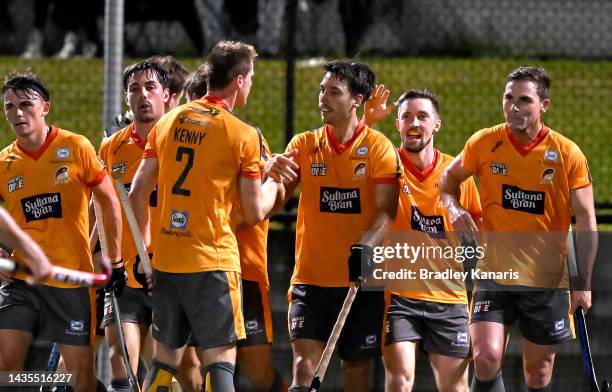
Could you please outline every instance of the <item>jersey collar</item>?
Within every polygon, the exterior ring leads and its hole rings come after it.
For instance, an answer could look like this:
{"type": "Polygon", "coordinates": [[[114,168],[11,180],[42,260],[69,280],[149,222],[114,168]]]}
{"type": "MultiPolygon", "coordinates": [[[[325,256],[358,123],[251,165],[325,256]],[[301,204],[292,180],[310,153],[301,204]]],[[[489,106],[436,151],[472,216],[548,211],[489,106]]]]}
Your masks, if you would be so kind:
{"type": "Polygon", "coordinates": [[[324,128],[324,132],[325,136],[329,141],[330,146],[332,147],[335,152],[339,155],[348,149],[351,145],[360,135],[364,131],[366,126],[365,122],[360,121],[354,134],[352,138],[342,145],[335,137],[332,131],[332,127],[330,125],[326,124],[324,128]]]}
{"type": "Polygon", "coordinates": [[[58,133],[58,128],[51,126],[49,131],[46,136],[44,143],[37,150],[33,151],[26,150],[17,139],[16,143],[17,147],[26,155],[34,160],[38,160],[43,154],[56,137],[58,133]]]}
{"type": "Polygon", "coordinates": [[[549,132],[549,128],[542,123],[542,128],[538,133],[533,141],[527,145],[521,145],[519,141],[512,135],[512,133],[507,124],[505,124],[505,130],[508,138],[511,143],[515,149],[519,154],[524,157],[546,138],[549,132]]]}
{"type": "Polygon", "coordinates": [[[432,163],[426,167],[422,170],[412,163],[404,149],[400,147],[398,150],[403,166],[415,177],[416,177],[418,181],[422,182],[430,176],[433,172],[439,160],[440,154],[439,150],[434,149],[434,157],[432,163]]]}
{"type": "Polygon", "coordinates": [[[144,150],[146,145],[147,139],[145,138],[146,139],[141,138],[139,134],[136,131],[133,123],[132,122],[129,126],[128,124],[128,129],[130,134],[130,138],[134,143],[136,145],[143,150],[144,150]]]}
{"type": "Polygon", "coordinates": [[[228,106],[226,100],[222,98],[210,95],[206,95],[203,99],[209,103],[216,105],[223,106],[226,110],[231,111],[228,106]]]}

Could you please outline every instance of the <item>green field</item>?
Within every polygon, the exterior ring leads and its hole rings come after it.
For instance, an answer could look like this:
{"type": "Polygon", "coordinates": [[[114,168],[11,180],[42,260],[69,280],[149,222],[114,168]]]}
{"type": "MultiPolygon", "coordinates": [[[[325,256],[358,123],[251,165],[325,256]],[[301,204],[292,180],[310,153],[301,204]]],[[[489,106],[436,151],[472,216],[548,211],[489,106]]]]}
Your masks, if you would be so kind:
{"type": "MultiPolygon", "coordinates": [[[[612,116],[609,112],[612,102],[612,63],[600,62],[558,60],[411,58],[372,58],[363,60],[371,65],[377,73],[378,80],[391,88],[393,98],[397,98],[405,89],[415,87],[428,87],[439,93],[443,126],[436,140],[437,148],[452,155],[459,152],[468,136],[477,130],[503,121],[501,110],[501,95],[506,74],[518,65],[534,65],[546,67],[552,78],[552,107],[544,119],[547,125],[576,141],[588,157],[595,183],[596,199],[602,201],[612,201],[612,149],[608,144],[612,139],[612,116]]],[[[51,122],[61,127],[85,134],[98,146],[101,138],[103,90],[103,60],[40,60],[29,62],[15,58],[3,57],[0,61],[0,72],[3,76],[12,70],[30,68],[39,73],[50,87],[52,98],[51,122]]],[[[285,63],[277,60],[261,60],[257,62],[254,84],[247,108],[239,111],[239,116],[261,127],[275,152],[284,149],[285,85],[285,63]]],[[[298,62],[296,81],[295,132],[319,127],[320,121],[317,105],[318,85],[322,75],[320,65],[309,66],[309,61],[298,62]]],[[[0,144],[6,145],[13,139],[12,133],[6,121],[0,121],[0,144]]],[[[379,126],[395,143],[399,141],[391,118],[379,126]]],[[[197,59],[182,59],[185,66],[191,70],[197,66],[197,59]]]]}

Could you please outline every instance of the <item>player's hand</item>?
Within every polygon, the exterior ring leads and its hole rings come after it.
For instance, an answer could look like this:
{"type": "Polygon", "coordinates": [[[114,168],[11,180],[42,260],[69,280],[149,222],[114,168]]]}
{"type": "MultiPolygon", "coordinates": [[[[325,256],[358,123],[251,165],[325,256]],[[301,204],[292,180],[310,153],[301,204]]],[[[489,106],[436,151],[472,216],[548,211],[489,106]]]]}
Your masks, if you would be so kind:
{"type": "Polygon", "coordinates": [[[389,115],[396,107],[396,103],[387,103],[390,92],[383,84],[375,85],[375,88],[370,98],[365,102],[364,109],[364,120],[366,124],[370,126],[383,119],[389,115]]]}
{"type": "MultiPolygon", "coordinates": [[[[137,282],[142,285],[142,289],[146,294],[150,296],[152,288],[151,284],[151,280],[148,275],[144,270],[143,265],[139,256],[137,254],[133,269],[134,277],[137,282]]],[[[150,261],[152,258],[154,254],[150,253],[148,255],[150,261]]]]}
{"type": "Polygon", "coordinates": [[[30,271],[31,275],[26,278],[26,283],[30,284],[34,284],[49,277],[52,271],[52,263],[46,261],[42,263],[28,263],[28,268],[30,271]]]}
{"type": "Polygon", "coordinates": [[[122,294],[122,293],[127,283],[128,277],[127,272],[122,264],[119,268],[113,268],[111,274],[110,279],[105,287],[105,291],[109,292],[112,290],[117,298],[122,294]]]}
{"type": "Polygon", "coordinates": [[[298,178],[299,167],[295,160],[298,152],[296,149],[282,154],[272,154],[272,157],[265,163],[264,170],[264,176],[272,178],[275,182],[289,184],[298,178]]]}
{"type": "Polygon", "coordinates": [[[360,282],[369,275],[370,270],[373,264],[372,260],[373,258],[373,250],[369,245],[361,244],[353,244],[350,249],[351,253],[348,260],[349,278],[349,282],[360,282]]]}
{"type": "Polygon", "coordinates": [[[572,314],[576,311],[578,307],[582,307],[585,313],[590,309],[592,305],[591,298],[591,291],[571,291],[570,294],[571,300],[571,304],[570,313],[572,314]]]}
{"type": "Polygon", "coordinates": [[[449,212],[450,221],[453,227],[454,231],[459,233],[461,243],[467,244],[468,243],[476,243],[476,234],[479,230],[470,213],[466,210],[460,207],[447,207],[447,211],[449,212]]]}

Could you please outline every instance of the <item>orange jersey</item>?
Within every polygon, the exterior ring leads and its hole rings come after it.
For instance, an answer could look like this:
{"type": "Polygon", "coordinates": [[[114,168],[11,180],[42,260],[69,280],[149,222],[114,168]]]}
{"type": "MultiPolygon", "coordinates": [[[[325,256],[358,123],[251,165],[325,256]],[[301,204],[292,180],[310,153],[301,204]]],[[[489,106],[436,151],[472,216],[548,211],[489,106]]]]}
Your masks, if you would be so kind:
{"type": "MultiPolygon", "coordinates": [[[[44,143],[37,151],[29,152],[22,149],[19,142],[15,141],[0,152],[0,181],[8,186],[0,188],[0,196],[4,202],[4,206],[23,230],[39,244],[52,264],[68,268],[90,272],[94,272],[88,237],[89,226],[88,207],[90,189],[101,183],[106,173],[91,144],[85,137],[52,126],[44,143]]],[[[47,281],[48,286],[63,287],[76,287],[78,286],[47,281]]],[[[15,251],[16,258],[23,261],[20,255],[15,251]]],[[[23,279],[24,275],[18,274],[18,278],[23,279]]]]}
{"type": "MultiPolygon", "coordinates": [[[[435,149],[433,163],[421,171],[409,159],[405,150],[399,148],[399,154],[402,162],[403,172],[400,186],[401,190],[397,217],[392,225],[391,232],[404,232],[415,231],[424,233],[428,236],[413,236],[423,239],[425,244],[443,247],[447,245],[457,246],[453,238],[448,238],[447,233],[453,230],[447,211],[440,197],[439,188],[440,177],[446,168],[454,158],[435,149]]],[[[410,288],[415,290],[394,290],[391,292],[409,298],[446,303],[467,303],[467,298],[464,287],[463,282],[458,280],[450,283],[439,279],[425,279],[415,281],[410,283],[410,288]],[[460,290],[450,290],[448,286],[457,286],[457,282],[462,286],[460,290]],[[417,290],[418,285],[422,285],[422,290],[417,290]]],[[[478,192],[474,181],[472,177],[461,185],[461,194],[460,203],[476,220],[480,218],[482,212],[478,192]]],[[[419,267],[433,271],[438,271],[447,268],[462,271],[461,265],[454,260],[447,260],[448,265],[438,265],[439,261],[429,260],[423,260],[426,264],[419,267]]]]}
{"type": "Polygon", "coordinates": [[[468,141],[461,155],[463,166],[475,174],[480,182],[480,194],[483,207],[483,229],[487,234],[489,245],[485,259],[487,270],[504,272],[511,268],[521,276],[518,284],[515,279],[496,279],[499,283],[549,287],[561,287],[566,284],[567,272],[565,256],[566,252],[565,240],[571,221],[570,191],[590,185],[591,181],[586,159],[576,144],[558,133],[544,126],[534,141],[528,146],[520,146],[505,123],[476,132],[468,141]],[[533,247],[527,251],[524,243],[533,241],[533,247]],[[541,256],[552,251],[553,258],[541,256]]]}
{"type": "Polygon", "coordinates": [[[399,158],[391,142],[382,134],[361,123],[352,140],[343,145],[336,140],[329,126],[296,135],[287,147],[287,151],[298,149],[296,161],[300,168],[300,179],[301,193],[298,207],[296,233],[296,261],[291,284],[310,284],[326,287],[348,287],[348,258],[350,254],[350,246],[360,240],[362,233],[370,227],[377,212],[375,202],[375,185],[387,183],[397,185],[400,172],[399,158]]]}
{"type": "Polygon", "coordinates": [[[257,131],[237,118],[218,101],[198,100],[178,107],[161,118],[150,132],[144,158],[157,157],[159,166],[158,181],[158,198],[159,218],[157,224],[158,232],[153,245],[154,258],[153,267],[164,272],[185,273],[220,270],[240,272],[240,262],[236,238],[232,230],[230,217],[233,203],[238,197],[238,177],[242,176],[251,179],[260,179],[261,141],[257,131]]]}
{"type": "MultiPolygon", "coordinates": [[[[265,220],[259,224],[254,226],[243,224],[236,231],[236,238],[240,255],[241,277],[245,280],[255,281],[264,283],[269,286],[267,267],[267,239],[269,220],[265,220]]],[[[271,154],[266,141],[262,136],[262,158],[266,161],[271,154]]]]}
{"type": "MultiPolygon", "coordinates": [[[[99,150],[99,156],[106,166],[108,171],[119,173],[122,181],[128,192],[137,169],[140,164],[145,146],[147,140],[142,140],[136,132],[132,123],[130,125],[114,134],[110,137],[103,140],[99,150]]],[[[128,282],[128,286],[135,288],[143,287],[135,280],[133,274],[133,266],[136,259],[137,253],[135,242],[122,207],[122,244],[121,255],[129,276],[128,282]]],[[[157,191],[153,190],[149,199],[149,208],[151,219],[151,234],[153,239],[157,233],[157,228],[155,225],[159,218],[157,210],[157,191]]]]}

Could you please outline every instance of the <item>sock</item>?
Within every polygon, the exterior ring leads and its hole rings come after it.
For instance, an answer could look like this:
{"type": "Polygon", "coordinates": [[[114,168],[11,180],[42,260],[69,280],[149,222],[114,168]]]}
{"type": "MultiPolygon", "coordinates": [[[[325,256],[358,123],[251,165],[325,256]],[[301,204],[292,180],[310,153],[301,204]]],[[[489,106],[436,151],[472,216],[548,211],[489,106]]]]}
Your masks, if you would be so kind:
{"type": "Polygon", "coordinates": [[[116,379],[111,381],[110,386],[108,390],[110,392],[127,392],[131,390],[131,388],[129,382],[127,378],[123,379],[116,379]]]}
{"type": "Polygon", "coordinates": [[[235,369],[234,365],[228,362],[216,362],[206,366],[204,375],[205,383],[205,392],[234,392],[234,382],[233,378],[235,369]]]}
{"type": "Polygon", "coordinates": [[[548,384],[548,385],[542,388],[534,388],[528,387],[528,392],[550,392],[552,391],[551,387],[551,383],[548,384]]]}
{"type": "Polygon", "coordinates": [[[288,392],[288,389],[287,384],[280,374],[276,370],[275,373],[274,380],[270,388],[266,391],[264,392],[288,392]]]}
{"type": "Polygon", "coordinates": [[[474,374],[471,387],[471,392],[505,392],[505,390],[502,376],[502,372],[500,370],[494,379],[486,381],[482,381],[476,378],[476,375],[474,374]]]}
{"type": "Polygon", "coordinates": [[[172,379],[176,372],[176,368],[153,359],[151,367],[148,373],[142,388],[142,392],[172,392],[172,379]]]}

